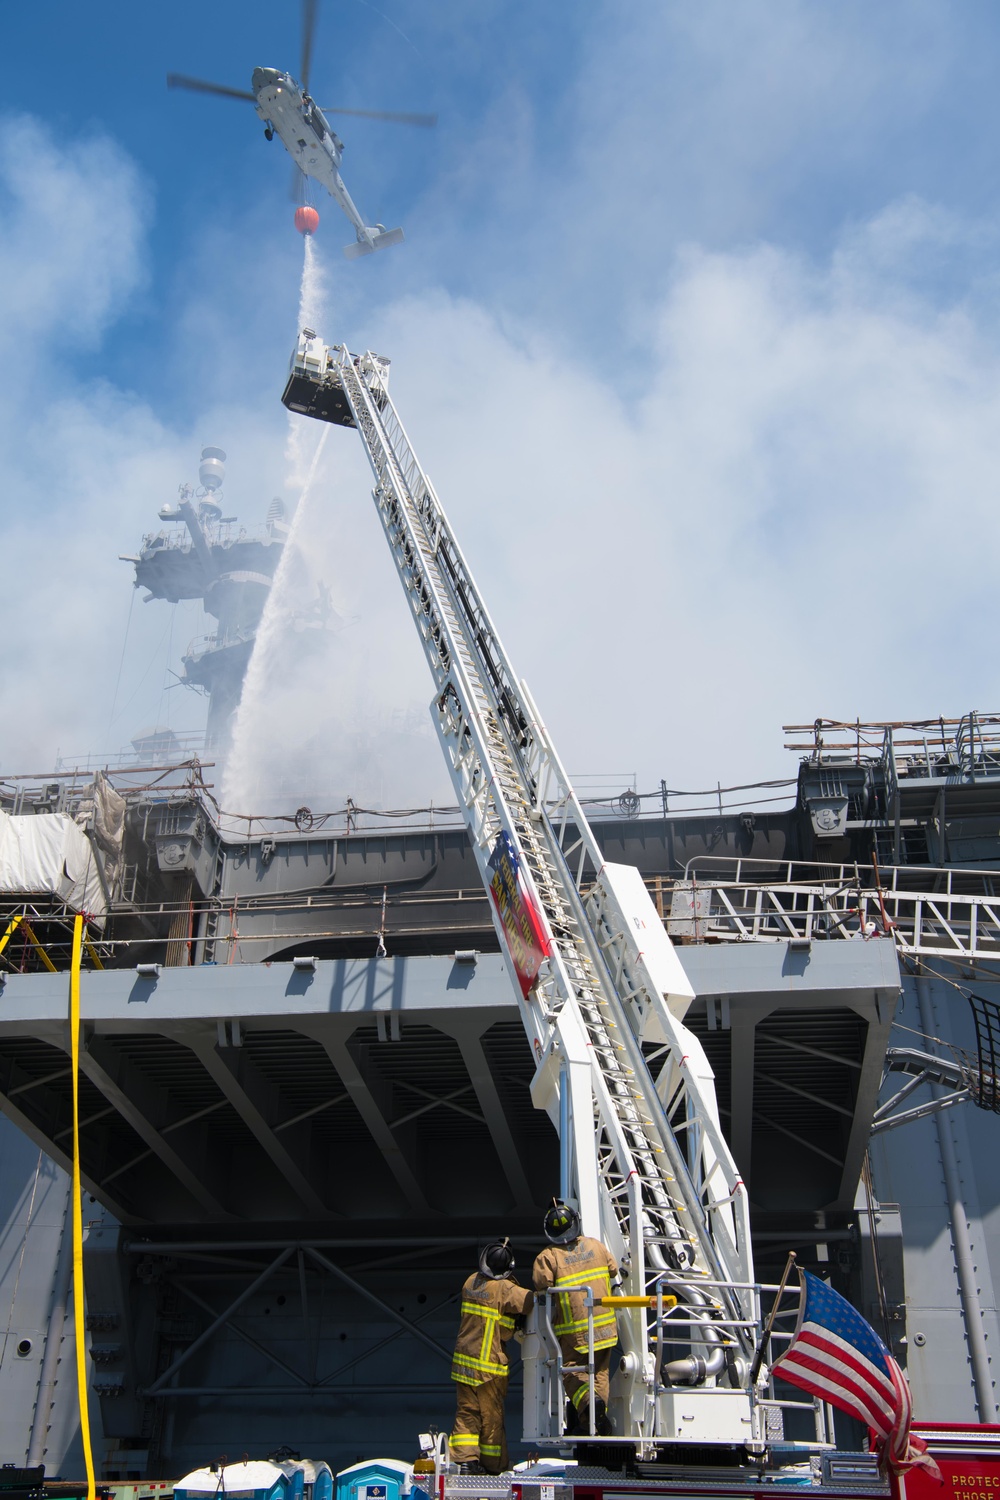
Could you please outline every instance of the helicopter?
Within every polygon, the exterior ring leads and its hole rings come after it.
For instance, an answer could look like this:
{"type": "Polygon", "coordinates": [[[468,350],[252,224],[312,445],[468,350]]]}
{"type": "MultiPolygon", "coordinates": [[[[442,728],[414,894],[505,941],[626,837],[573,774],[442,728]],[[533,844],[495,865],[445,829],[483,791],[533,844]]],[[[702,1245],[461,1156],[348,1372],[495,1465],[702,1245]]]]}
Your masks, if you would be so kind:
{"type": "MultiPolygon", "coordinates": [[[[265,127],[265,137],[270,141],[277,134],[295,164],[299,186],[306,177],[321,183],[355,228],[356,240],[344,248],[345,257],[356,258],[403,241],[402,228],[386,229],[382,224],[368,225],[354,203],[339,173],[344,145],[307,90],[316,17],[316,0],[304,0],[301,85],[287,72],[271,68],[254,68],[250,92],[174,73],[167,74],[167,87],[188,89],[252,102],[265,127]]],[[[343,114],[426,127],[436,124],[436,115],[330,108],[329,113],[343,114]]],[[[313,229],[319,216],[313,215],[313,229]]]]}

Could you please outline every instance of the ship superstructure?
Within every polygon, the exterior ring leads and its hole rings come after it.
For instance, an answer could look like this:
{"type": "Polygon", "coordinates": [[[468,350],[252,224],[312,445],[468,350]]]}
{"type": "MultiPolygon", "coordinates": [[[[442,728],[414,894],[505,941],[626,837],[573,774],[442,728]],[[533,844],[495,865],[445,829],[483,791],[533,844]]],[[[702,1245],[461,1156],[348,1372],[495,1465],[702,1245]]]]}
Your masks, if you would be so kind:
{"type": "Polygon", "coordinates": [[[159,511],[160,520],[167,523],[159,532],[145,534],[139,553],[122,556],[135,567],[135,587],[146,589],[145,602],[201,599],[205,612],[218,622],[215,631],[191,641],[184,655],[182,682],[207,694],[209,701],[204,748],[214,753],[224,748],[266,602],[289,530],[281,498],[270,501],[264,526],[252,534],[238,524],[237,516],[224,516],[221,492],[225,477],[225,452],[208,446],[202,450],[198,490],[182,484],[177,506],[165,505],[159,511]]]}
{"type": "MultiPolygon", "coordinates": [[[[250,1423],[273,1448],[283,1434],[340,1466],[373,1449],[407,1456],[414,1430],[451,1420],[447,1357],[461,1272],[482,1235],[508,1231],[527,1260],[560,1167],[557,1133],[529,1099],[532,1063],[466,835],[455,815],[434,814],[439,826],[405,826],[343,808],[223,835],[195,767],[171,785],[114,775],[125,801],[119,878],[84,986],[82,1161],[93,1221],[86,1254],[94,1357],[92,1380],[105,1436],[105,1474],[185,1472],[213,1445],[233,1451],[250,1423]],[[454,1173],[471,1185],[456,1199],[454,1173]],[[178,899],[177,869],[191,877],[178,899]]],[[[925,1038],[939,1035],[966,1055],[965,1092],[980,1087],[971,993],[998,998],[1000,970],[990,934],[996,842],[970,862],[863,865],[847,846],[816,835],[811,752],[789,808],[625,817],[609,807],[591,821],[598,843],[614,860],[636,864],[673,938],[695,996],[686,1018],[714,1068],[721,1122],[749,1191],[757,1276],[774,1280],[788,1246],[852,1297],[907,1364],[919,1409],[970,1422],[982,1412],[970,1337],[1000,1338],[990,1269],[994,1122],[984,1097],[892,1127],[882,1105],[918,1074],[904,1048],[939,1055],[893,1115],[956,1091],[953,1054],[925,1038]],[[977,1280],[960,1275],[943,1161],[957,1156],[977,1280]]],[[[0,1082],[13,1162],[19,1131],[44,1150],[50,1199],[67,1161],[68,1087],[64,998],[69,913],[49,893],[6,891],[5,923],[24,911],[55,972],[19,927],[3,947],[0,1082]]],[[[2,1415],[5,1448],[17,1460],[31,1433],[59,1236],[30,1216],[32,1157],[20,1213],[33,1274],[11,1306],[24,1386],[2,1415]]],[[[952,771],[951,790],[964,819],[988,815],[998,782],[988,754],[952,771]]],[[[935,841],[923,778],[899,760],[900,820],[935,841]]],[[[4,807],[36,820],[51,814],[56,777],[5,786],[4,807]]],[[[70,1391],[55,1387],[50,1426],[68,1443],[70,1391]]],[[[884,777],[884,757],[863,747],[845,767],[884,777]]],[[[67,776],[57,804],[70,815],[90,789],[67,776]]],[[[45,1453],[50,1470],[62,1468],[66,1449],[45,1453]]]]}
{"type": "MultiPolygon", "coordinates": [[[[212,1433],[228,1452],[248,1411],[273,1447],[283,1429],[310,1451],[325,1439],[336,1467],[373,1447],[405,1456],[413,1431],[450,1421],[447,1355],[460,1271],[483,1233],[509,1232],[526,1259],[560,1171],[557,1133],[529,1097],[534,1067],[465,832],[459,824],[401,829],[342,811],[300,833],[291,821],[223,837],[194,772],[189,785],[126,789],[122,890],[94,949],[106,969],[85,971],[82,1157],[85,1185],[105,1210],[88,1239],[88,1277],[101,1323],[95,1386],[108,1445],[107,1471],[179,1472],[195,1465],[212,1433]],[[210,1339],[194,1343],[225,1313],[210,1339]]],[[[808,972],[789,982],[784,944],[746,945],[739,995],[726,948],[684,940],[678,954],[694,991],[689,1022],[714,1060],[722,1121],[756,1083],[746,1041],[781,1018],[804,1035],[803,1009],[822,996],[826,1025],[859,1074],[839,1171],[818,1180],[809,1153],[770,1183],[762,1161],[759,1211],[768,1230],[757,1254],[764,1267],[783,1240],[813,1233],[817,1207],[827,1211],[833,1243],[853,1221],[854,1184],[876,1095],[899,976],[892,945],[826,945],[808,972]],[[718,1055],[718,1042],[737,1038],[731,1059],[718,1055]]],[[[60,1165],[67,1164],[65,1034],[61,1003],[69,929],[53,911],[40,934],[56,973],[15,933],[7,946],[0,1037],[0,1086],[7,1114],[60,1165]]],[[[677,877],[669,847],[717,848],[718,828],[659,818],[597,820],[594,837],[617,859],[635,862],[668,921],[677,877]]],[[[798,816],[775,817],[761,852],[797,837],[798,816]]],[[[750,1138],[733,1146],[742,1171],[768,1127],[754,1120],[750,1138]]],[[[821,1110],[807,1130],[829,1149],[821,1110]]],[[[729,819],[728,848],[739,848],[740,822],[729,819]]]]}

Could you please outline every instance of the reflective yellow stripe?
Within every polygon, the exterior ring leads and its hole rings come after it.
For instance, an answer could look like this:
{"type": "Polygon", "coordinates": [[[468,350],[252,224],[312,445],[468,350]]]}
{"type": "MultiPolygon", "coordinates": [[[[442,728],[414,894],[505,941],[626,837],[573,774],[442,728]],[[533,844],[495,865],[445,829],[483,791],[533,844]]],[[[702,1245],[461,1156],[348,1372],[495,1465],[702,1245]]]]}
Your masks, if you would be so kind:
{"type": "Polygon", "coordinates": [[[457,1352],[453,1356],[453,1371],[464,1368],[468,1371],[475,1371],[481,1379],[500,1374],[507,1374],[508,1366],[500,1362],[477,1358],[474,1356],[461,1354],[457,1352]]]}
{"type": "Polygon", "coordinates": [[[495,1309],[478,1304],[462,1302],[461,1311],[463,1315],[477,1316],[489,1321],[499,1323],[502,1327],[514,1329],[514,1318],[502,1313],[495,1309]]]}
{"type": "Polygon", "coordinates": [[[478,1447],[479,1443],[477,1434],[461,1434],[453,1433],[450,1437],[449,1444],[452,1448],[473,1446],[478,1447]]]}
{"type": "MultiPolygon", "coordinates": [[[[574,1319],[569,1315],[571,1310],[567,1309],[561,1321],[552,1325],[557,1337],[578,1332],[586,1332],[589,1326],[587,1318],[574,1319]]],[[[599,1315],[595,1314],[593,1321],[593,1325],[595,1332],[616,1327],[613,1312],[610,1316],[605,1311],[599,1315]]]]}
{"type": "Polygon", "coordinates": [[[591,1267],[590,1269],[559,1276],[555,1283],[557,1287],[572,1286],[580,1286],[602,1277],[610,1289],[610,1273],[606,1267],[591,1267]]]}
{"type": "Polygon", "coordinates": [[[480,1443],[480,1451],[483,1455],[500,1458],[502,1450],[499,1445],[489,1445],[484,1443],[480,1443]]]}
{"type": "MultiPolygon", "coordinates": [[[[595,1330],[594,1344],[593,1345],[595,1352],[607,1348],[611,1348],[617,1343],[618,1337],[617,1328],[609,1331],[607,1335],[602,1337],[599,1330],[595,1330]]],[[[579,1353],[585,1353],[588,1346],[588,1337],[587,1330],[585,1329],[574,1335],[566,1334],[559,1337],[575,1338],[574,1346],[579,1353]]]]}
{"type": "Polygon", "coordinates": [[[610,1273],[608,1267],[592,1267],[588,1269],[559,1276],[554,1284],[553,1290],[558,1294],[560,1320],[552,1325],[557,1336],[580,1335],[586,1336],[589,1324],[586,1315],[579,1318],[573,1316],[572,1295],[590,1287],[594,1295],[593,1325],[595,1334],[595,1347],[603,1347],[615,1342],[615,1338],[598,1342],[596,1335],[603,1330],[617,1330],[614,1311],[602,1307],[599,1300],[602,1295],[610,1295],[610,1273]],[[603,1285],[594,1287],[595,1282],[603,1285]]]}
{"type": "Polygon", "coordinates": [[[484,1317],[484,1325],[483,1336],[480,1351],[480,1360],[485,1364],[491,1363],[489,1357],[492,1351],[497,1320],[497,1316],[494,1312],[492,1315],[484,1317]]]}

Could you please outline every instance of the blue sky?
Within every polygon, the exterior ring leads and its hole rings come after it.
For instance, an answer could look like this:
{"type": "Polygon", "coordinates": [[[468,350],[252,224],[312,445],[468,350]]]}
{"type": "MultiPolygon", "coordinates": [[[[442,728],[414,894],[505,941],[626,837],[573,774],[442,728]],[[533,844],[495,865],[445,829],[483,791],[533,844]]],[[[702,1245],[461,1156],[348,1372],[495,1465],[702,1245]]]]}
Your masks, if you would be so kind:
{"type": "MultiPolygon", "coordinates": [[[[396,398],[513,654],[574,773],[637,774],[641,787],[724,783],[787,772],[780,723],[826,715],[896,717],[992,708],[1000,367],[997,310],[999,13],[988,3],[821,3],[817,0],[502,4],[487,0],[321,0],[312,90],[322,104],[438,112],[434,133],[344,118],[345,180],[366,215],[406,230],[404,246],[350,265],[338,255],[350,232],[332,204],[319,201],[327,337],[391,354],[396,398]]],[[[4,357],[5,636],[20,647],[7,665],[8,699],[24,705],[0,741],[0,770],[41,768],[59,753],[113,750],[150,721],[196,726],[199,700],[169,685],[182,646],[205,625],[188,611],[135,603],[126,646],[130,552],[210,441],[230,452],[229,506],[254,523],[277,492],[294,504],[279,391],[295,328],[303,245],[291,227],[287,160],[249,106],[165,90],[168,69],[245,87],[255,64],[298,69],[298,5],[229,0],[150,7],[53,1],[46,8],[2,7],[6,72],[0,120],[0,336],[4,357]]],[[[302,591],[327,581],[344,624],[324,659],[277,682],[250,789],[344,791],[380,756],[374,799],[404,803],[444,789],[423,717],[430,689],[368,507],[364,456],[331,437],[299,541],[302,591]]]]}
{"type": "MultiPolygon", "coordinates": [[[[822,257],[844,228],[909,193],[972,217],[992,214],[997,190],[995,67],[1000,19],[990,4],[864,3],[672,4],[659,0],[545,5],[477,0],[417,4],[412,0],[322,0],[312,91],[324,104],[437,110],[441,121],[435,134],[344,119],[345,177],[370,215],[407,223],[409,252],[368,263],[353,290],[367,303],[438,284],[511,315],[536,317],[578,348],[595,329],[619,350],[640,339],[641,308],[667,286],[678,245],[732,250],[762,238],[822,257]]],[[[108,2],[89,8],[57,0],[40,15],[8,5],[4,17],[5,51],[18,62],[3,91],[7,110],[34,114],[64,142],[106,133],[135,161],[154,217],[146,249],[149,281],[106,347],[128,361],[139,334],[165,341],[199,240],[211,226],[269,243],[285,226],[288,169],[279,143],[267,148],[251,106],[165,91],[168,68],[247,87],[250,72],[261,60],[297,71],[300,42],[296,1],[216,0],[149,9],[108,2]]],[[[331,249],[339,231],[330,205],[322,232],[331,249]]],[[[289,262],[295,259],[294,238],[284,235],[289,262]]]]}

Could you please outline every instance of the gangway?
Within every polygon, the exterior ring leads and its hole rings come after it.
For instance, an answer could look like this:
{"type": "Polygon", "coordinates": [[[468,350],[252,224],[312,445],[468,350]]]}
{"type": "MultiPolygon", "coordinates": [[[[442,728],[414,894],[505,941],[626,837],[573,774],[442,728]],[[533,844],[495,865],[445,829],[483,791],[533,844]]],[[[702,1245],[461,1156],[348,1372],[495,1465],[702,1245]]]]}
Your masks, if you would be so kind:
{"type": "MultiPolygon", "coordinates": [[[[434,679],[432,714],[466,823],[536,1063],[532,1100],[548,1112],[561,1137],[561,1193],[578,1203],[584,1231],[607,1242],[625,1272],[618,1328],[624,1354],[610,1394],[615,1439],[650,1457],[663,1444],[764,1451],[773,1403],[764,1366],[755,1382],[750,1375],[761,1322],[760,1292],[753,1275],[747,1194],[721,1130],[712,1073],[701,1044],[683,1021],[693,993],[637,870],[605,861],[525,683],[516,676],[442,507],[389,397],[387,359],[328,346],[306,329],[296,348],[283,399],[289,409],[358,430],[375,477],[373,498],[434,679]],[[691,1351],[666,1371],[665,1345],[691,1351]]],[[[555,1444],[563,1438],[563,1406],[558,1348],[541,1319],[525,1343],[525,1440],[555,1444]]]]}

